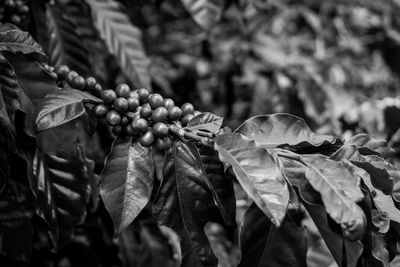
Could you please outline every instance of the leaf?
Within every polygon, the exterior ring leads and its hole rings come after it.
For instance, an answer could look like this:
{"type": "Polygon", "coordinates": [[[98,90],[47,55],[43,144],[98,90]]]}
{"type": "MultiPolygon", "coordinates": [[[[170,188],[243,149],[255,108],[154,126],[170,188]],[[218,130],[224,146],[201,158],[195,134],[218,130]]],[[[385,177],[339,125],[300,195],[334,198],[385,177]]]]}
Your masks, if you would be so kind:
{"type": "Polygon", "coordinates": [[[383,235],[379,233],[372,231],[371,232],[372,249],[371,252],[374,258],[379,261],[382,265],[382,267],[389,267],[389,253],[386,247],[385,241],[383,235]]]}
{"type": "Polygon", "coordinates": [[[312,132],[303,119],[297,117],[289,114],[279,113],[277,114],[256,116],[247,120],[235,130],[235,133],[239,133],[253,140],[254,140],[262,146],[268,148],[289,146],[304,147],[317,147],[325,145],[338,145],[343,144],[341,140],[333,136],[323,135],[319,135],[312,132]]]}
{"type": "Polygon", "coordinates": [[[146,219],[147,220],[141,220],[137,223],[133,224],[124,231],[119,237],[120,255],[119,257],[122,259],[123,266],[144,266],[155,267],[159,266],[174,267],[180,267],[181,255],[179,239],[176,233],[170,228],[163,226],[158,226],[154,221],[146,219]]]}
{"type": "Polygon", "coordinates": [[[64,89],[49,93],[39,104],[37,108],[37,115],[35,121],[38,131],[42,131],[51,128],[59,126],[75,119],[83,115],[86,111],[84,105],[85,102],[98,103],[102,102],[101,100],[86,92],[74,89],[64,89]]]}
{"type": "Polygon", "coordinates": [[[37,179],[32,181],[31,185],[37,197],[37,208],[36,213],[47,222],[49,234],[56,249],[70,240],[73,234],[73,230],[76,225],[82,222],[86,214],[86,207],[89,200],[90,192],[87,170],[84,160],[83,149],[78,146],[76,156],[71,159],[67,159],[55,156],[48,156],[37,150],[35,156],[33,163],[33,173],[37,179]]]}
{"type": "Polygon", "coordinates": [[[46,15],[48,26],[49,42],[48,46],[49,62],[52,66],[57,67],[61,65],[66,65],[77,72],[81,75],[89,75],[89,69],[88,52],[82,43],[81,37],[77,31],[77,25],[65,15],[65,13],[60,8],[53,4],[47,4],[46,15]]]}
{"type": "Polygon", "coordinates": [[[386,159],[393,156],[396,152],[394,150],[390,148],[386,140],[373,138],[366,134],[359,134],[352,137],[344,143],[354,145],[358,148],[359,148],[360,153],[364,155],[376,155],[381,156],[386,159]]]}
{"type": "Polygon", "coordinates": [[[223,164],[219,161],[218,154],[212,149],[206,146],[199,145],[198,150],[206,175],[206,182],[209,187],[212,194],[215,202],[220,211],[222,217],[226,225],[234,226],[236,218],[236,202],[232,179],[224,173],[224,169],[223,164]]]}
{"type": "Polygon", "coordinates": [[[19,108],[18,95],[19,88],[17,82],[15,71],[12,67],[4,57],[0,55],[0,83],[1,95],[0,110],[1,116],[3,121],[7,122],[7,124],[10,129],[14,129],[14,124],[15,110],[19,108]]]}
{"type": "Polygon", "coordinates": [[[206,223],[214,218],[216,213],[214,202],[207,186],[204,181],[205,174],[201,166],[201,161],[196,152],[196,147],[192,144],[188,144],[177,141],[171,149],[167,152],[164,170],[164,177],[161,183],[160,188],[153,202],[153,216],[159,224],[172,228],[179,235],[181,242],[181,247],[183,256],[182,261],[182,266],[191,266],[195,267],[210,266],[217,267],[217,261],[213,253],[204,230],[206,223]]]}
{"type": "Polygon", "coordinates": [[[116,58],[121,68],[124,73],[136,87],[140,87],[151,88],[150,78],[148,73],[149,61],[146,55],[141,41],[142,35],[141,31],[130,22],[129,17],[124,13],[124,8],[121,4],[114,0],[97,1],[95,0],[86,0],[91,9],[94,24],[100,34],[101,37],[105,42],[109,50],[116,58]]]}
{"type": "Polygon", "coordinates": [[[378,156],[374,155],[366,156],[361,155],[358,148],[353,145],[345,145],[337,150],[330,158],[337,161],[344,160],[349,160],[355,165],[367,171],[371,177],[371,180],[374,187],[382,191],[386,194],[391,194],[393,190],[393,179],[388,172],[388,170],[394,171],[396,168],[378,156]]]}
{"type": "Polygon", "coordinates": [[[364,228],[364,214],[360,207],[356,203],[363,199],[363,194],[360,188],[360,177],[358,177],[357,172],[350,163],[344,162],[338,162],[319,156],[310,156],[312,155],[303,158],[308,166],[305,173],[306,177],[314,188],[316,190],[320,193],[327,212],[334,221],[341,225],[343,229],[359,226],[364,228]]]}
{"type": "Polygon", "coordinates": [[[223,118],[218,116],[211,113],[206,112],[198,115],[194,117],[190,120],[185,128],[191,131],[197,130],[206,131],[213,133],[217,132],[221,127],[222,126],[223,118]]]}
{"type": "Polygon", "coordinates": [[[225,5],[225,0],[182,0],[182,2],[185,7],[192,16],[196,23],[200,25],[204,30],[210,30],[219,20],[221,18],[223,9],[225,5]]]}
{"type": "Polygon", "coordinates": [[[21,53],[25,55],[34,54],[38,56],[42,60],[46,58],[46,57],[41,48],[32,37],[28,32],[24,32],[19,30],[8,30],[0,33],[0,52],[6,52],[4,51],[10,52],[14,54],[21,53]]]}
{"type": "Polygon", "coordinates": [[[241,260],[238,267],[253,266],[273,267],[284,266],[291,266],[295,267],[306,266],[306,257],[308,246],[308,234],[305,228],[297,226],[287,215],[279,228],[272,224],[262,211],[253,203],[246,212],[240,228],[240,245],[242,253],[241,260]]]}
{"type": "Polygon", "coordinates": [[[152,150],[141,146],[137,141],[132,142],[132,137],[128,138],[117,137],[114,141],[111,151],[106,160],[104,168],[101,174],[101,181],[100,194],[105,206],[112,218],[114,225],[114,231],[115,235],[121,233],[125,228],[129,226],[136,217],[149,202],[153,190],[154,168],[152,154],[152,150]]]}
{"type": "Polygon", "coordinates": [[[229,166],[232,166],[234,173],[240,184],[249,196],[272,221],[276,226],[280,225],[285,215],[289,199],[289,193],[287,184],[283,173],[281,164],[277,156],[265,149],[257,146],[255,141],[250,140],[246,137],[237,133],[219,135],[214,139],[215,143],[215,150],[218,151],[220,160],[229,166]]]}

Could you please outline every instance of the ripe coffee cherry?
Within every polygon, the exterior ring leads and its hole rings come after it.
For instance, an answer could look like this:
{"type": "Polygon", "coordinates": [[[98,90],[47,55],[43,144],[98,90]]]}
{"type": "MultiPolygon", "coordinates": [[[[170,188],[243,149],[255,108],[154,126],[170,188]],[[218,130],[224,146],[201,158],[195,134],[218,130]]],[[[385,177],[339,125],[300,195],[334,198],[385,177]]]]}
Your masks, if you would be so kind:
{"type": "Polygon", "coordinates": [[[121,134],[123,130],[122,126],[116,125],[118,126],[113,127],[112,131],[114,135],[118,136],[119,135],[121,134]]]}
{"type": "Polygon", "coordinates": [[[142,88],[137,91],[137,92],[139,96],[140,103],[142,103],[143,104],[148,102],[149,98],[149,91],[147,89],[143,88],[142,88]]]}
{"type": "Polygon", "coordinates": [[[170,121],[175,121],[181,119],[182,115],[182,111],[179,107],[175,106],[168,109],[168,117],[170,121]]]}
{"type": "Polygon", "coordinates": [[[163,100],[164,100],[162,96],[159,94],[152,94],[149,98],[149,103],[152,109],[155,109],[162,106],[163,104],[163,100]]]}
{"type": "Polygon", "coordinates": [[[148,128],[148,124],[147,120],[146,120],[142,118],[137,118],[139,119],[135,119],[132,123],[132,126],[135,133],[142,133],[146,132],[148,128]]]}
{"type": "Polygon", "coordinates": [[[121,121],[121,116],[118,114],[119,113],[113,110],[112,110],[107,113],[106,118],[107,122],[112,126],[118,125],[121,121]]]}
{"type": "Polygon", "coordinates": [[[116,99],[117,97],[116,93],[113,90],[109,89],[101,92],[101,97],[105,104],[111,105],[116,99]]]}
{"type": "Polygon", "coordinates": [[[153,121],[157,122],[161,122],[167,120],[168,116],[168,112],[166,108],[162,107],[158,107],[153,111],[152,116],[153,121]]]}
{"type": "Polygon", "coordinates": [[[90,91],[94,90],[95,87],[97,83],[96,79],[93,77],[87,77],[85,80],[85,89],[88,91],[90,91]]]}
{"type": "Polygon", "coordinates": [[[58,80],[58,76],[57,73],[53,72],[50,72],[50,75],[53,80],[56,81],[58,80]]]}
{"type": "Polygon", "coordinates": [[[121,97],[128,98],[130,95],[130,89],[128,85],[126,84],[119,84],[115,90],[116,94],[121,97]]]}
{"type": "Polygon", "coordinates": [[[96,117],[101,117],[105,116],[108,112],[109,110],[107,106],[103,104],[98,104],[100,105],[96,105],[93,109],[93,111],[96,117]]]}
{"type": "Polygon", "coordinates": [[[118,97],[113,103],[113,105],[114,109],[120,112],[126,112],[128,109],[128,102],[125,98],[121,97],[118,97]]]}
{"type": "Polygon", "coordinates": [[[13,24],[20,24],[21,22],[21,17],[15,14],[14,13],[11,17],[11,19],[10,19],[13,24]]]}
{"type": "Polygon", "coordinates": [[[194,112],[194,108],[192,104],[190,103],[186,103],[182,105],[182,108],[181,106],[183,116],[185,116],[189,114],[193,114],[194,112]]]}
{"type": "Polygon", "coordinates": [[[70,83],[71,87],[72,87],[79,90],[83,90],[85,86],[85,80],[81,75],[80,77],[79,75],[75,77],[72,81],[72,83],[70,83]]]}
{"type": "Polygon", "coordinates": [[[168,109],[174,107],[172,106],[176,106],[175,105],[174,101],[170,98],[165,98],[163,102],[163,106],[168,110],[168,109]]]}
{"type": "Polygon", "coordinates": [[[187,124],[194,116],[193,114],[189,114],[185,116],[184,116],[182,120],[182,123],[185,127],[187,124]]]}
{"type": "Polygon", "coordinates": [[[157,149],[161,150],[162,151],[166,150],[167,149],[172,146],[172,141],[168,136],[164,136],[166,137],[158,138],[156,141],[156,145],[157,149]]]}
{"type": "Polygon", "coordinates": [[[135,133],[135,131],[132,125],[130,124],[128,124],[124,126],[123,129],[123,133],[127,136],[133,136],[135,133]]]}
{"type": "Polygon", "coordinates": [[[14,0],[6,0],[4,4],[6,6],[10,8],[14,8],[16,4],[14,0]]]}
{"type": "Polygon", "coordinates": [[[69,71],[71,72],[68,72],[65,78],[66,82],[71,85],[74,79],[74,78],[78,76],[78,73],[74,71],[69,71]]]}
{"type": "Polygon", "coordinates": [[[102,87],[99,83],[96,83],[96,84],[93,90],[93,94],[98,95],[96,96],[101,96],[103,88],[102,87]]]}
{"type": "Polygon", "coordinates": [[[140,99],[138,92],[138,90],[135,90],[130,92],[130,97],[131,97],[135,98],[140,99]]]}
{"type": "Polygon", "coordinates": [[[127,98],[128,104],[128,110],[131,111],[136,111],[139,106],[139,102],[138,98],[130,97],[127,98]]]}
{"type": "Polygon", "coordinates": [[[147,147],[151,146],[155,139],[153,134],[151,130],[148,130],[139,138],[139,142],[142,146],[147,147]]]}
{"type": "Polygon", "coordinates": [[[29,7],[26,5],[21,5],[17,7],[18,12],[22,14],[25,14],[29,12],[29,7]]]}
{"type": "Polygon", "coordinates": [[[143,105],[141,110],[140,111],[140,116],[145,119],[149,118],[152,114],[153,111],[152,110],[150,106],[148,105],[143,105]]]}
{"type": "Polygon", "coordinates": [[[158,137],[166,136],[168,134],[169,130],[168,126],[164,123],[160,122],[158,122],[154,124],[152,128],[153,128],[154,135],[158,137]]]}
{"type": "Polygon", "coordinates": [[[55,72],[57,73],[60,78],[61,79],[65,79],[67,75],[70,71],[69,67],[65,65],[61,65],[55,68],[55,72]]]}
{"type": "Polygon", "coordinates": [[[130,121],[128,117],[124,116],[122,116],[120,125],[124,126],[130,124],[130,121]]]}

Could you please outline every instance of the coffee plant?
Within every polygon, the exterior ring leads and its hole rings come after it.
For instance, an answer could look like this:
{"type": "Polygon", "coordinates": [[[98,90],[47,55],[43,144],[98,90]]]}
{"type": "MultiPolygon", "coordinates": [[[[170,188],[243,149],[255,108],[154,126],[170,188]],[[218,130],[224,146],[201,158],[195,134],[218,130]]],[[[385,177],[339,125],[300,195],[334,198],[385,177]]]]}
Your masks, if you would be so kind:
{"type": "Polygon", "coordinates": [[[240,266],[348,266],[398,266],[400,246],[400,184],[399,157],[400,123],[397,119],[400,109],[391,88],[398,86],[396,58],[400,47],[396,16],[399,6],[391,1],[384,1],[379,5],[372,1],[337,1],[322,4],[318,1],[210,1],[206,0],[158,1],[77,0],[0,0],[0,230],[0,266],[240,266]],[[364,71],[368,77],[378,70],[382,72],[361,84],[353,77],[364,71]],[[366,97],[379,89],[386,90],[386,98],[379,100],[366,97]],[[343,91],[353,86],[354,94],[343,97],[343,91]],[[368,71],[361,63],[360,55],[370,65],[368,71]],[[356,103],[361,90],[365,97],[356,103]]]}

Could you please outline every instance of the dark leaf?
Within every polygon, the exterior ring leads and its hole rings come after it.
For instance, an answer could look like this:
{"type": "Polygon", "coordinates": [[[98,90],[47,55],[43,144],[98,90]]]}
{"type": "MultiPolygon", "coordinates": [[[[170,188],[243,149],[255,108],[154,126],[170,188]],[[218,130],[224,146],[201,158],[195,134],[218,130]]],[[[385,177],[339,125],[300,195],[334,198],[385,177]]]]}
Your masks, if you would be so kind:
{"type": "Polygon", "coordinates": [[[188,124],[185,128],[191,131],[197,130],[206,131],[213,133],[217,132],[221,127],[222,126],[223,118],[218,116],[211,113],[203,113],[196,116],[188,122],[188,124]]]}
{"type": "Polygon", "coordinates": [[[240,134],[236,133],[219,135],[215,139],[215,150],[218,151],[220,160],[228,166],[231,166],[240,184],[249,196],[272,221],[275,225],[279,226],[285,216],[289,199],[289,190],[283,172],[281,164],[277,156],[273,154],[266,149],[257,146],[256,142],[251,140],[240,134]]]}
{"type": "Polygon", "coordinates": [[[18,95],[18,90],[19,90],[18,86],[15,72],[13,68],[4,57],[0,55],[0,85],[1,93],[0,108],[1,120],[9,127],[14,128],[14,122],[15,110],[19,108],[18,95]]]}
{"type": "Polygon", "coordinates": [[[241,260],[239,267],[252,266],[278,267],[291,266],[295,267],[306,266],[306,257],[308,246],[308,234],[305,228],[296,225],[287,215],[279,228],[272,224],[262,211],[253,203],[245,213],[243,222],[240,229],[240,244],[242,253],[241,260]]]}
{"type": "Polygon", "coordinates": [[[206,175],[206,182],[212,192],[213,198],[217,205],[226,224],[233,226],[235,225],[236,211],[236,202],[232,179],[227,175],[225,174],[223,164],[219,161],[218,154],[212,149],[203,145],[198,147],[199,152],[204,168],[206,175]]]}
{"type": "Polygon", "coordinates": [[[85,217],[86,213],[86,207],[89,200],[90,192],[88,174],[85,164],[83,150],[81,147],[77,147],[77,152],[75,158],[67,159],[55,156],[48,156],[37,150],[33,164],[33,173],[37,179],[33,181],[31,185],[34,190],[38,200],[37,214],[45,220],[48,224],[50,237],[56,248],[61,246],[68,242],[72,236],[74,228],[77,224],[81,223],[85,217]]]}
{"type": "Polygon", "coordinates": [[[339,224],[344,230],[356,228],[360,230],[359,236],[360,238],[366,227],[365,216],[362,210],[357,204],[358,201],[362,200],[364,196],[360,188],[360,179],[358,170],[349,163],[343,161],[341,162],[337,162],[321,156],[311,156],[303,157],[308,167],[306,170],[305,175],[314,189],[320,192],[322,200],[330,217],[339,224]]]}
{"type": "Polygon", "coordinates": [[[10,52],[14,54],[21,53],[26,55],[34,53],[39,56],[39,58],[43,59],[46,57],[41,48],[32,37],[28,32],[24,32],[19,30],[11,30],[0,33],[0,52],[10,52]]]}
{"type": "Polygon", "coordinates": [[[210,0],[182,0],[185,7],[192,16],[193,18],[203,29],[208,30],[212,28],[219,20],[222,15],[223,8],[225,7],[225,0],[218,0],[214,1],[210,0]]]}
{"type": "Polygon", "coordinates": [[[196,147],[191,144],[186,144],[179,141],[168,151],[166,158],[167,159],[164,170],[164,177],[157,195],[153,204],[153,215],[159,224],[167,226],[173,229],[179,236],[181,240],[181,246],[183,257],[182,262],[182,266],[200,267],[207,266],[217,266],[217,261],[213,253],[208,240],[204,232],[204,227],[208,221],[212,220],[215,216],[215,208],[213,199],[205,182],[205,174],[201,165],[201,160],[196,152],[196,147]]]}
{"type": "Polygon", "coordinates": [[[289,114],[274,114],[272,115],[264,115],[252,117],[244,122],[240,127],[235,130],[235,133],[239,133],[246,136],[251,139],[254,140],[263,147],[281,147],[285,146],[308,147],[316,147],[324,145],[337,145],[342,144],[341,140],[333,136],[323,135],[319,135],[312,132],[303,119],[297,117],[289,114]]]}
{"type": "Polygon", "coordinates": [[[27,190],[22,190],[21,185],[13,183],[12,185],[8,184],[6,189],[0,196],[0,254],[15,260],[28,262],[32,252],[32,241],[33,229],[31,220],[32,218],[32,211],[29,207],[29,200],[27,190]]]}
{"type": "Polygon", "coordinates": [[[94,23],[100,35],[105,42],[109,50],[116,58],[122,70],[135,86],[140,87],[151,88],[149,75],[148,73],[149,61],[145,53],[142,43],[142,34],[139,28],[135,27],[130,21],[128,16],[124,13],[124,7],[118,2],[114,0],[106,0],[101,2],[94,0],[86,0],[91,9],[91,11],[94,23]]]}
{"type": "Polygon", "coordinates": [[[63,90],[58,90],[50,93],[41,101],[37,107],[37,113],[35,122],[37,127],[37,131],[42,131],[51,128],[56,127],[73,120],[83,115],[86,111],[84,104],[85,102],[100,103],[102,99],[99,99],[90,94],[90,93],[74,89],[65,89],[63,90]]]}
{"type": "Polygon", "coordinates": [[[381,156],[386,159],[393,156],[395,154],[394,150],[390,148],[386,140],[373,138],[366,134],[358,134],[346,141],[347,144],[354,145],[358,148],[359,148],[360,153],[364,155],[377,155],[381,156]]]}
{"type": "Polygon", "coordinates": [[[66,65],[77,72],[81,75],[88,75],[89,71],[88,52],[82,43],[81,37],[77,31],[77,25],[65,15],[65,14],[60,8],[53,4],[48,4],[46,14],[48,25],[49,38],[48,51],[50,64],[55,67],[62,65],[66,65]]]}
{"type": "Polygon", "coordinates": [[[110,153],[106,159],[105,165],[101,175],[101,181],[100,194],[106,208],[110,214],[114,224],[114,231],[115,235],[121,233],[125,228],[129,226],[136,217],[149,202],[153,190],[154,168],[154,164],[152,156],[152,150],[142,146],[136,141],[132,143],[132,138],[124,138],[118,137],[114,142],[110,153]]]}

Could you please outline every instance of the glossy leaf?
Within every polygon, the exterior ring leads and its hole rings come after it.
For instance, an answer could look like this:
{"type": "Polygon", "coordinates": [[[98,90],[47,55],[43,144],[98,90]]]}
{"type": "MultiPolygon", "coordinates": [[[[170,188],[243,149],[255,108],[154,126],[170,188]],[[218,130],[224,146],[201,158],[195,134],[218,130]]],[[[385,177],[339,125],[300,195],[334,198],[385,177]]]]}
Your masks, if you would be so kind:
{"type": "Polygon", "coordinates": [[[81,75],[88,75],[89,71],[88,52],[83,45],[79,34],[77,31],[77,27],[73,21],[69,19],[61,9],[55,5],[51,4],[48,4],[46,10],[46,15],[48,26],[49,41],[48,45],[49,63],[55,67],[62,65],[66,65],[77,72],[81,75]]]}
{"type": "Polygon", "coordinates": [[[94,24],[98,31],[101,37],[105,42],[109,50],[116,58],[122,70],[135,86],[142,87],[151,88],[150,80],[148,72],[149,62],[144,50],[142,43],[142,34],[139,28],[135,27],[130,21],[129,17],[125,14],[123,5],[114,0],[97,1],[95,0],[86,0],[91,9],[92,16],[94,24]]]}
{"type": "Polygon", "coordinates": [[[14,129],[14,122],[15,110],[19,108],[18,95],[19,88],[17,82],[15,71],[12,67],[4,57],[0,55],[0,87],[1,91],[0,110],[2,121],[6,123],[6,125],[12,129],[14,129]]]}
{"type": "Polygon", "coordinates": [[[213,133],[217,132],[221,127],[222,126],[223,118],[218,116],[211,113],[206,112],[198,115],[194,117],[189,121],[187,126],[185,128],[191,131],[197,130],[206,131],[213,133]]]}
{"type": "Polygon", "coordinates": [[[308,166],[305,173],[306,177],[314,188],[316,190],[320,192],[322,200],[330,217],[345,229],[356,228],[360,227],[361,231],[365,228],[364,221],[365,216],[362,210],[356,203],[363,199],[363,194],[360,188],[360,178],[357,174],[357,170],[350,163],[342,162],[337,162],[321,156],[308,156],[303,158],[308,166]]]}
{"type": "Polygon", "coordinates": [[[6,52],[4,51],[10,52],[14,54],[21,53],[26,55],[34,53],[40,56],[44,60],[45,56],[39,44],[36,43],[36,42],[28,32],[24,32],[19,30],[11,30],[0,33],[0,52],[6,52]]]}
{"type": "Polygon", "coordinates": [[[36,179],[31,181],[31,185],[36,195],[38,204],[36,212],[41,217],[47,222],[50,237],[53,243],[56,248],[63,245],[70,240],[73,234],[73,230],[76,225],[82,222],[86,214],[86,206],[89,200],[90,193],[89,180],[87,173],[87,167],[85,166],[83,149],[78,146],[76,157],[71,159],[55,156],[48,156],[37,150],[35,156],[33,163],[33,173],[36,179]]]}
{"type": "Polygon", "coordinates": [[[203,29],[208,30],[212,28],[219,20],[222,15],[222,12],[225,4],[225,0],[182,0],[185,7],[192,16],[193,18],[203,29]]]}
{"type": "Polygon", "coordinates": [[[153,217],[157,220],[159,224],[167,226],[173,229],[177,233],[181,241],[182,257],[182,266],[191,266],[195,267],[212,266],[217,267],[217,261],[213,253],[208,240],[204,231],[204,227],[208,221],[212,220],[217,212],[209,189],[204,181],[205,174],[201,165],[201,160],[196,153],[196,147],[192,144],[186,144],[179,141],[168,151],[166,158],[166,163],[164,169],[164,176],[157,195],[153,203],[153,217]]]}
{"type": "Polygon", "coordinates": [[[272,224],[262,211],[253,203],[246,212],[240,230],[240,244],[242,255],[238,267],[253,266],[278,267],[291,266],[295,267],[306,266],[306,257],[308,246],[308,235],[306,229],[298,226],[292,221],[290,217],[286,216],[279,228],[272,224]]]}
{"type": "Polygon", "coordinates": [[[38,131],[42,131],[51,128],[56,127],[73,120],[83,115],[86,111],[84,105],[85,102],[98,103],[102,102],[101,100],[86,92],[74,89],[65,89],[49,93],[39,104],[37,108],[37,115],[35,120],[38,131]]]}
{"type": "Polygon", "coordinates": [[[394,150],[390,148],[386,140],[373,138],[366,134],[359,134],[352,137],[348,140],[346,140],[346,143],[351,145],[355,145],[359,150],[361,154],[366,155],[380,155],[384,157],[385,159],[394,155],[394,150]]]}
{"type": "Polygon", "coordinates": [[[390,164],[380,157],[375,155],[365,156],[361,155],[358,148],[354,145],[345,145],[336,151],[330,158],[337,161],[344,160],[349,160],[355,165],[365,170],[370,174],[374,187],[382,191],[386,194],[391,194],[393,190],[393,179],[388,172],[388,170],[395,171],[395,167],[390,164]]]}
{"type": "Polygon", "coordinates": [[[253,117],[247,120],[235,130],[235,133],[239,133],[255,141],[263,147],[281,147],[286,146],[307,147],[337,144],[342,144],[341,140],[333,136],[314,134],[306,124],[304,120],[293,115],[281,113],[283,114],[263,115],[253,117]]]}
{"type": "Polygon", "coordinates": [[[129,226],[136,217],[149,202],[153,190],[154,168],[152,154],[152,150],[142,146],[136,141],[132,143],[132,138],[126,138],[118,137],[114,142],[110,153],[106,159],[105,165],[101,175],[101,181],[100,194],[105,206],[112,218],[114,225],[114,231],[115,235],[121,233],[125,228],[129,226]]]}
{"type": "Polygon", "coordinates": [[[223,164],[219,161],[218,154],[212,149],[208,147],[204,146],[199,146],[198,149],[200,156],[201,160],[203,164],[206,175],[206,182],[213,196],[213,198],[219,209],[222,217],[227,225],[235,226],[236,210],[236,202],[232,179],[227,175],[225,174],[223,164]]]}
{"type": "Polygon", "coordinates": [[[253,141],[242,135],[237,133],[219,135],[214,139],[215,143],[215,150],[218,151],[220,160],[228,166],[232,166],[233,171],[240,184],[249,196],[272,221],[275,225],[279,226],[285,216],[287,207],[289,200],[289,193],[287,184],[283,173],[283,169],[277,156],[262,147],[258,147],[255,141],[253,141]]]}

